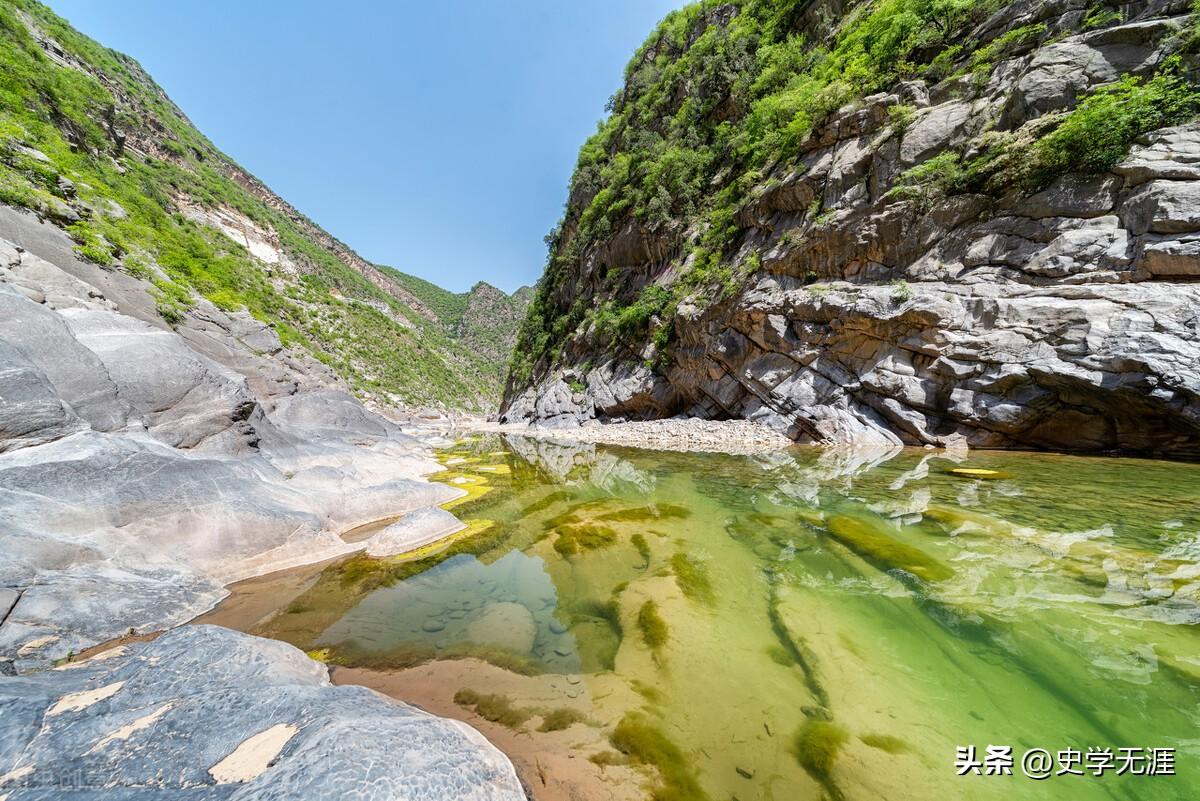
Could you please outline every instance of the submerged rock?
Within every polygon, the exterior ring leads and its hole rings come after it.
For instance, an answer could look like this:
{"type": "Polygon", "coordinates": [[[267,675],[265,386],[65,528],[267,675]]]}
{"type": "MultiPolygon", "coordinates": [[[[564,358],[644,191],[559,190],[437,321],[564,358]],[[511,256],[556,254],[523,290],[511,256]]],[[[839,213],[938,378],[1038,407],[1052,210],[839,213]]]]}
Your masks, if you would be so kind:
{"type": "Polygon", "coordinates": [[[88,661],[37,674],[0,679],[0,704],[6,725],[0,735],[0,796],[9,801],[63,797],[119,799],[271,799],[275,801],[350,798],[372,801],[523,801],[525,796],[509,760],[466,724],[438,718],[360,687],[332,687],[325,668],[291,646],[207,625],[174,629],[153,642],[110,651],[88,661]]]}
{"type": "Polygon", "coordinates": [[[473,642],[479,645],[492,646],[523,656],[531,653],[536,639],[537,629],[532,613],[524,605],[509,601],[488,603],[480,615],[468,625],[467,636],[473,642]]]}

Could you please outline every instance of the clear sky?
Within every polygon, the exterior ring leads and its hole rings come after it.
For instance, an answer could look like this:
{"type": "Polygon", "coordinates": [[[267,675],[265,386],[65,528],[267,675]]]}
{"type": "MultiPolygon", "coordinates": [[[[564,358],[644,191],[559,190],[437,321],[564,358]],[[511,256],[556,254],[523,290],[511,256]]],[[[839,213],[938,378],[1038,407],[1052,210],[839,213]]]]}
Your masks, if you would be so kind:
{"type": "Polygon", "coordinates": [[[543,237],[559,218],[578,148],[604,115],[604,102],[620,85],[625,63],[660,19],[682,0],[425,0],[421,2],[278,0],[208,0],[198,3],[151,0],[48,0],[50,6],[84,33],[139,60],[205,135],[296,207],[372,261],[392,265],[459,292],[484,279],[508,291],[537,280],[545,263],[543,237]]]}

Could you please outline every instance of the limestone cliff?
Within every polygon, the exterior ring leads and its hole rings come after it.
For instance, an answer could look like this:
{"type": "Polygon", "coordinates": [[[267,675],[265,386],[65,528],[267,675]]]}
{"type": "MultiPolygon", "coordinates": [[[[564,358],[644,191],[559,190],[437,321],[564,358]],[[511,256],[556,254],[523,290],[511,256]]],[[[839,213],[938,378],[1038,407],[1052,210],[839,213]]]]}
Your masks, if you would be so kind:
{"type": "Polygon", "coordinates": [[[966,3],[910,0],[746,2],[696,4],[668,17],[628,65],[625,87],[611,101],[612,115],[581,151],[563,222],[553,234],[548,268],[520,335],[503,406],[503,418],[573,426],[587,421],[692,416],[754,419],[802,441],[871,441],[1200,454],[1200,136],[1195,17],[1181,0],[1112,4],[1074,0],[966,3]]]}

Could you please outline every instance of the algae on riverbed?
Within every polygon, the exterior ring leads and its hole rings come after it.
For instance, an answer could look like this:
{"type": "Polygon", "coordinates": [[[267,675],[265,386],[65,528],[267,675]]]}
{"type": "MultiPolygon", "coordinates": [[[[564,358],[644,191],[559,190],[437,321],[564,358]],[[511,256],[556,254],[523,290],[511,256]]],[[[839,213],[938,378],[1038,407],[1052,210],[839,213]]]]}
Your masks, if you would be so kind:
{"type": "MultiPolygon", "coordinates": [[[[949,474],[955,462],[942,455],[907,451],[868,455],[812,450],[754,458],[483,440],[453,449],[455,475],[479,475],[493,488],[455,509],[463,518],[496,521],[486,532],[414,561],[353,559],[332,567],[269,621],[248,627],[318,650],[332,663],[391,669],[423,661],[456,660],[457,689],[495,696],[472,666],[486,661],[555,690],[502,692],[512,710],[545,716],[536,736],[592,731],[618,749],[592,754],[599,763],[628,765],[662,798],[926,798],[1037,799],[1190,799],[1197,794],[1194,711],[1200,701],[1200,567],[1200,466],[1025,454],[974,455],[971,464],[1007,475],[989,479],[949,474]],[[1180,775],[1035,782],[1016,775],[992,783],[953,775],[955,746],[1009,744],[1016,748],[1177,747],[1180,775]],[[508,450],[509,473],[485,476],[501,448],[508,450]]],[[[485,712],[506,720],[501,705],[484,705],[485,712]]]]}

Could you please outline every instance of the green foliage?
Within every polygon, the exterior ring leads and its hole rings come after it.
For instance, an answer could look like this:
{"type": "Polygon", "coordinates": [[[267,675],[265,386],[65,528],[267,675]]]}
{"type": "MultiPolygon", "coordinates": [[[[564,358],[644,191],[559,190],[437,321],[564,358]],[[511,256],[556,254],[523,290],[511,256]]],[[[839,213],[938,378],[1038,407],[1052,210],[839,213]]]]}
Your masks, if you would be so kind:
{"type": "Polygon", "coordinates": [[[1178,56],[1170,58],[1152,79],[1145,81],[1133,76],[1127,76],[1116,83],[1089,94],[1059,126],[1036,144],[1033,153],[1036,163],[1032,175],[1034,184],[1045,184],[1050,177],[1067,172],[1095,173],[1109,170],[1125,156],[1136,138],[1149,131],[1190,120],[1200,113],[1200,94],[1179,75],[1179,60],[1178,56]]]}
{"type": "MultiPolygon", "coordinates": [[[[875,0],[854,5],[823,39],[810,39],[796,31],[804,4],[774,0],[743,0],[727,24],[704,24],[718,2],[703,0],[669,14],[628,64],[625,87],[610,101],[611,115],[579,151],[566,220],[547,236],[549,252],[545,274],[519,332],[509,380],[518,387],[559,359],[564,342],[591,325],[593,343],[601,349],[639,348],[649,336],[662,354],[674,335],[670,324],[650,331],[647,322],[686,298],[700,305],[733,297],[747,274],[761,267],[757,260],[733,267],[727,258],[740,230],[736,214],[770,167],[793,164],[817,122],[841,106],[929,67],[916,63],[956,47],[963,34],[999,6],[998,0],[875,0]],[[563,288],[563,276],[626,225],[654,242],[650,258],[677,265],[675,287],[650,297],[620,270],[608,272],[603,298],[593,302],[563,288]]],[[[898,107],[893,120],[901,129],[913,115],[910,108],[898,107]]]]}
{"type": "Polygon", "coordinates": [[[81,221],[71,225],[66,229],[77,244],[74,250],[82,258],[104,267],[110,267],[115,263],[116,257],[114,246],[105,239],[94,226],[85,221],[81,221]]]}
{"type": "Polygon", "coordinates": [[[404,288],[410,292],[440,320],[448,330],[455,331],[462,320],[468,304],[469,293],[453,293],[422,278],[389,268],[385,268],[404,288]]]}
{"type": "Polygon", "coordinates": [[[946,151],[908,169],[897,178],[895,185],[889,192],[890,197],[911,201],[926,207],[937,198],[963,190],[965,173],[961,163],[961,155],[952,151],[946,151]]]}
{"type": "Polygon", "coordinates": [[[946,151],[902,173],[888,196],[909,201],[924,210],[943,197],[964,192],[1002,193],[1013,188],[1035,192],[1066,173],[1096,173],[1108,171],[1124,157],[1138,137],[1156,128],[1182,123],[1200,115],[1200,93],[1181,77],[1178,56],[1168,59],[1149,81],[1130,76],[1086,95],[1074,110],[1064,115],[1042,117],[1022,132],[984,135],[979,154],[966,161],[958,152],[946,151]]]}
{"type": "Polygon", "coordinates": [[[1104,27],[1123,21],[1123,15],[1119,9],[1103,5],[1097,5],[1089,8],[1088,13],[1084,20],[1084,29],[1092,29],[1104,27]]]}
{"type": "Polygon", "coordinates": [[[895,303],[903,303],[909,300],[913,297],[913,291],[908,282],[902,279],[898,279],[891,284],[892,291],[891,298],[895,303]]]}
{"type": "Polygon", "coordinates": [[[970,62],[971,67],[976,70],[986,69],[989,73],[993,63],[1009,55],[1012,50],[1019,46],[1032,44],[1044,37],[1048,29],[1045,23],[1038,23],[1018,27],[1009,31],[993,40],[973,53],[970,62]]]}
{"type": "Polygon", "coordinates": [[[896,134],[902,134],[908,127],[916,115],[916,107],[910,104],[896,104],[888,108],[889,119],[891,127],[896,134]]]}

